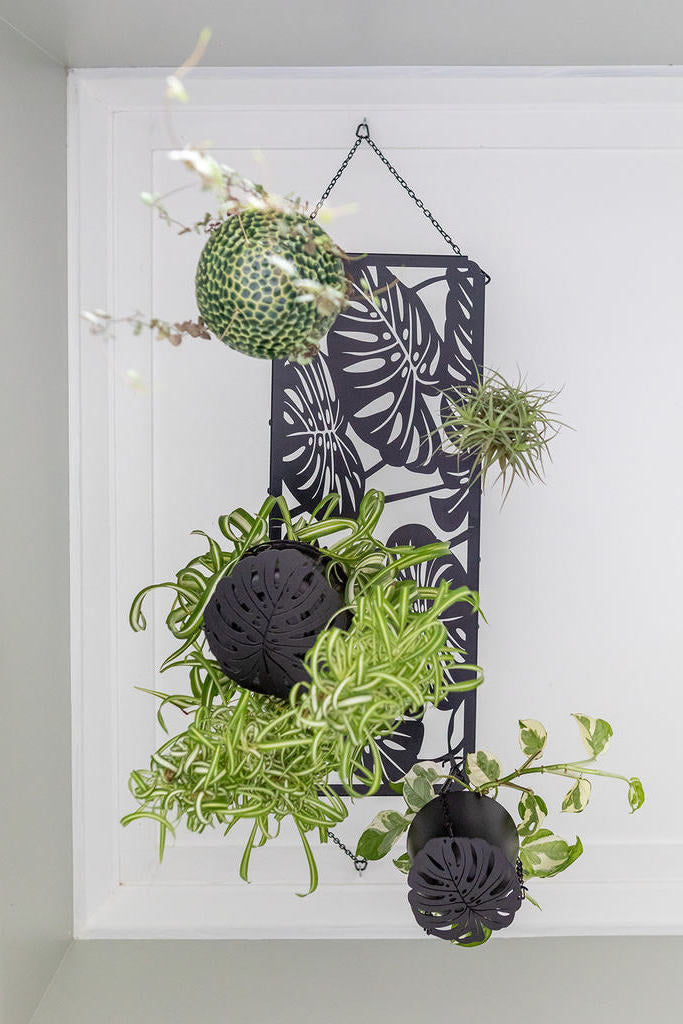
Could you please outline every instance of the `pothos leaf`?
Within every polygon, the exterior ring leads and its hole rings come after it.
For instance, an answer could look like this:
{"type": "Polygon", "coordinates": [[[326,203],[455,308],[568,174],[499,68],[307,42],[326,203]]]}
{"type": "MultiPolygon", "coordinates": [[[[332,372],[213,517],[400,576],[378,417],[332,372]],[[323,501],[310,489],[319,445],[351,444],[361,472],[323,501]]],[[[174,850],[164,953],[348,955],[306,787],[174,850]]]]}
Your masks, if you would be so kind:
{"type": "Polygon", "coordinates": [[[464,948],[474,948],[484,944],[492,937],[492,930],[485,926],[481,926],[481,932],[482,936],[480,939],[471,941],[465,941],[464,939],[458,940],[453,940],[453,944],[456,944],[464,948]]]}
{"type": "Polygon", "coordinates": [[[410,826],[410,819],[390,809],[379,812],[365,831],[360,836],[355,855],[370,860],[378,860],[384,857],[391,849],[398,838],[410,826]]]}
{"type": "Polygon", "coordinates": [[[643,805],[645,798],[643,785],[640,779],[636,777],[629,778],[629,785],[628,798],[632,813],[639,809],[643,805]]]}
{"type": "Polygon", "coordinates": [[[409,870],[411,865],[410,858],[407,852],[404,852],[401,856],[393,860],[394,865],[404,874],[407,874],[409,870]]]}
{"type": "Polygon", "coordinates": [[[582,777],[576,781],[567,793],[562,801],[561,810],[564,812],[572,812],[576,813],[580,812],[587,806],[591,792],[591,784],[589,780],[582,777]]]}
{"type": "Polygon", "coordinates": [[[403,796],[409,809],[413,811],[417,811],[435,797],[434,783],[442,777],[444,768],[433,762],[419,762],[412,767],[405,777],[403,783],[403,796]]]}
{"type": "Polygon", "coordinates": [[[501,772],[501,767],[499,761],[489,752],[481,750],[475,753],[467,754],[466,767],[471,783],[476,787],[495,781],[500,778],[501,772]]]}
{"type": "Polygon", "coordinates": [[[527,757],[536,756],[542,751],[545,745],[547,737],[547,732],[543,725],[536,720],[530,719],[525,720],[519,720],[519,724],[520,732],[519,739],[521,750],[527,757]]]}
{"type": "Polygon", "coordinates": [[[583,846],[578,836],[574,844],[570,844],[565,840],[555,835],[549,829],[539,829],[533,835],[523,839],[520,851],[520,859],[526,877],[551,877],[567,869],[583,853],[583,846]]]}
{"type": "Polygon", "coordinates": [[[580,714],[572,714],[578,724],[582,741],[589,755],[594,758],[606,751],[613,734],[612,728],[608,722],[602,719],[596,719],[580,714]]]}
{"type": "Polygon", "coordinates": [[[531,836],[542,824],[548,812],[547,806],[541,797],[533,793],[524,793],[521,798],[518,807],[518,811],[521,819],[520,823],[517,827],[518,834],[523,837],[531,836]]]}

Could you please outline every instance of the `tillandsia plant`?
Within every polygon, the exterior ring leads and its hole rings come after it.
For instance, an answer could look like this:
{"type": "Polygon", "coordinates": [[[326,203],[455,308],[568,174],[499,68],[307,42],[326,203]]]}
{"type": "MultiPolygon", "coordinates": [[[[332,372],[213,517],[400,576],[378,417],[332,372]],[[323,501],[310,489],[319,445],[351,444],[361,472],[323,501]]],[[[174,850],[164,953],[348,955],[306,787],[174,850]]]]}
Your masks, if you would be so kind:
{"type": "Polygon", "coordinates": [[[416,764],[397,787],[405,801],[405,810],[381,810],[358,840],[357,855],[370,860],[380,860],[394,848],[398,840],[407,833],[407,848],[393,862],[408,878],[411,906],[419,924],[429,933],[466,946],[482,944],[495,930],[509,926],[524,897],[536,905],[523,883],[530,878],[549,878],[569,868],[584,851],[579,837],[572,843],[558,836],[544,824],[548,809],[545,799],[530,786],[531,778],[549,774],[571,780],[571,785],[561,802],[561,812],[581,813],[589,802],[593,778],[602,777],[624,781],[632,813],[645,802],[642,781],[594,766],[597,758],[606,751],[613,733],[608,721],[581,714],[574,715],[588,757],[566,762],[541,763],[548,733],[538,720],[519,720],[519,741],[524,759],[518,768],[506,774],[494,754],[481,750],[467,756],[465,777],[446,775],[442,767],[429,761],[416,764]],[[521,792],[516,825],[495,798],[502,787],[521,792]]]}
{"type": "Polygon", "coordinates": [[[401,719],[422,717],[426,706],[439,704],[452,692],[470,690],[482,681],[478,668],[462,664],[462,651],[449,645],[440,615],[460,601],[477,609],[477,596],[466,588],[424,587],[399,576],[407,567],[442,556],[448,545],[387,547],[373,536],[385,502],[380,491],[366,493],[355,519],[334,516],[339,496],[329,494],[310,515],[293,520],[283,498],[269,497],[255,516],[240,509],[219,519],[220,541],[208,537],[208,550],[179,571],[175,579],[145,588],[136,597],[129,616],[134,631],[146,628],[142,605],[149,591],[165,587],[175,594],[166,622],[179,647],[162,663],[161,672],[180,667],[189,673],[189,693],[171,694],[147,690],[161,701],[157,718],[165,730],[163,708],[170,703],[192,716],[188,729],[169,738],[151,757],[150,768],[132,771],[129,788],[139,805],[122,823],[150,817],[160,824],[160,856],[169,833],[181,819],[192,832],[218,825],[228,831],[245,818],[252,824],[239,872],[246,881],[251,851],[277,835],[284,819],[294,820],[310,866],[310,892],[317,884],[317,867],[307,834],[316,829],[324,843],[329,829],[347,816],[347,806],[329,781],[335,774],[351,798],[376,793],[383,776],[377,740],[392,733],[401,719]],[[348,615],[344,628],[331,623],[302,635],[300,628],[321,598],[315,571],[323,570],[328,586],[342,595],[339,603],[331,602],[331,622],[342,612],[348,615]],[[263,688],[264,664],[275,665],[280,681],[281,656],[293,647],[303,655],[286,692],[263,688]],[[233,663],[239,675],[256,652],[263,672],[246,689],[223,671],[233,663]],[[269,526],[277,517],[286,533],[282,541],[268,542],[269,526]],[[455,667],[472,671],[471,677],[454,683],[444,673],[455,667]],[[271,625],[290,622],[281,643],[272,637],[271,625]],[[274,548],[277,556],[264,566],[260,555],[274,548]],[[288,558],[304,558],[304,574],[288,558]],[[220,618],[227,624],[227,634],[214,626],[220,618]],[[292,627],[292,608],[301,612],[292,627]]]}
{"type": "MultiPolygon", "coordinates": [[[[197,266],[195,286],[199,317],[174,322],[138,313],[115,318],[101,309],[83,311],[94,333],[110,336],[117,323],[127,323],[138,333],[147,328],[176,346],[188,337],[209,338],[212,334],[232,348],[252,356],[271,359],[287,358],[304,364],[316,356],[320,342],[347,300],[347,279],[340,249],[320,226],[312,220],[306,205],[296,196],[277,196],[214,158],[203,147],[179,146],[169,153],[171,161],[179,161],[196,175],[203,191],[211,193],[216,207],[189,226],[173,217],[165,205],[170,195],[142,192],[142,201],[156,212],[162,221],[182,234],[209,234],[197,266]]],[[[183,78],[202,56],[210,35],[205,30],[189,60],[167,80],[167,100],[187,101],[183,78]]]]}
{"type": "Polygon", "coordinates": [[[544,478],[544,457],[549,456],[549,445],[563,424],[550,408],[560,392],[529,388],[522,376],[513,384],[497,371],[488,370],[474,381],[444,394],[445,410],[442,421],[447,450],[472,458],[472,474],[484,482],[491,469],[497,469],[505,497],[516,477],[529,481],[544,478]]]}

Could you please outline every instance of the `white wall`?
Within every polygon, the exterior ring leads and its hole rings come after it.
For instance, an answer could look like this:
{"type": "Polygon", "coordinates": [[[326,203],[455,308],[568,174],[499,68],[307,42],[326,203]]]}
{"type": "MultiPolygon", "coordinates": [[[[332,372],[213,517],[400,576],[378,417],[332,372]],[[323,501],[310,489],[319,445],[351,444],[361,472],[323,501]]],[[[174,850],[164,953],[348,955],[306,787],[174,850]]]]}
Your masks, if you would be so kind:
{"type": "Polygon", "coordinates": [[[0,1020],[5,1024],[24,1024],[65,952],[71,926],[71,813],[69,739],[69,579],[67,517],[67,463],[65,117],[65,70],[0,22],[0,311],[0,361],[1,370],[0,429],[2,573],[0,646],[2,745],[0,872],[3,896],[0,911],[0,1020]]]}
{"type": "MultiPolygon", "coordinates": [[[[544,788],[554,812],[548,825],[584,841],[586,852],[570,873],[536,886],[543,914],[526,909],[515,922],[515,935],[677,933],[683,928],[683,815],[676,788],[678,721],[683,708],[675,634],[680,602],[683,483],[670,468],[676,461],[683,305],[680,250],[683,76],[633,78],[460,75],[456,72],[206,73],[192,80],[191,101],[173,119],[179,137],[208,139],[227,162],[279,191],[316,196],[344,156],[356,123],[367,112],[377,141],[468,252],[493,275],[487,294],[486,361],[513,376],[519,363],[535,386],[566,385],[559,411],[574,428],[557,439],[547,487],[516,487],[504,509],[494,488],[483,502],[481,594],[489,625],[482,629],[481,661],[488,679],[479,696],[478,743],[515,765],[517,718],[538,717],[549,727],[551,756],[559,761],[581,750],[571,711],[606,716],[616,728],[607,766],[644,777],[648,800],[637,816],[629,815],[624,789],[596,784],[590,808],[580,816],[558,815],[562,788],[544,788]],[[659,738],[659,758],[647,756],[647,737],[659,738]]],[[[321,885],[314,897],[296,899],[305,865],[293,829],[255,854],[249,889],[236,876],[245,836],[179,832],[160,867],[152,822],[119,829],[115,822],[132,808],[127,776],[159,743],[153,702],[130,684],[157,687],[156,667],[168,648],[165,594],[149,604],[150,629],[133,636],[126,619],[131,595],[151,580],[165,579],[199,548],[190,528],[212,529],[221,511],[260,505],[267,474],[268,366],[207,342],[173,348],[122,329],[110,344],[73,319],[74,471],[80,502],[74,521],[74,662],[74,744],[78,803],[76,933],[79,938],[413,938],[404,885],[391,863],[372,866],[361,881],[330,844],[319,850],[321,885]]],[[[100,306],[121,315],[138,308],[175,320],[193,314],[192,281],[201,238],[177,238],[139,203],[142,188],[163,193],[187,181],[185,169],[167,159],[168,127],[158,112],[159,74],[74,74],[74,213],[79,226],[73,278],[80,308],[100,306]]],[[[359,202],[360,210],[334,222],[335,236],[348,251],[439,253],[442,242],[370,151],[362,150],[339,183],[333,203],[359,202]]],[[[359,801],[339,832],[351,847],[380,802],[359,801]]],[[[189,224],[202,197],[185,191],[173,195],[173,213],[189,224]]]]}

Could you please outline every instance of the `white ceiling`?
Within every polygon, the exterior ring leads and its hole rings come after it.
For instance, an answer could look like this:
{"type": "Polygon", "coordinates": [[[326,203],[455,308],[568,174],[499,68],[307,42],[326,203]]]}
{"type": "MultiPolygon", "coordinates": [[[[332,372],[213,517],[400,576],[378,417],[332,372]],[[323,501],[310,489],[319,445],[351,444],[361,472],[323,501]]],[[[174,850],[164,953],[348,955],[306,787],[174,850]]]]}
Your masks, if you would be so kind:
{"type": "Polygon", "coordinates": [[[683,63],[683,4],[677,0],[417,0],[142,0],[0,0],[0,16],[63,64],[76,67],[147,66],[177,66],[188,53],[201,27],[210,25],[215,33],[204,63],[211,66],[472,65],[654,65],[683,63]]]}

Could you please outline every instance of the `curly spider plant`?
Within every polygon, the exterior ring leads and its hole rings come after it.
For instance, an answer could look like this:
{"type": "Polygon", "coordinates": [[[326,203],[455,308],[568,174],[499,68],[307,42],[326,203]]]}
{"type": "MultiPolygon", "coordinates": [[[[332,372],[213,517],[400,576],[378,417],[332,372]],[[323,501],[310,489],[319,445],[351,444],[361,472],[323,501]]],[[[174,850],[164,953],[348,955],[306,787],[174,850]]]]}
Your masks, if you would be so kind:
{"type": "Polygon", "coordinates": [[[550,408],[560,392],[528,388],[521,376],[516,384],[510,383],[500,372],[490,370],[472,382],[443,395],[448,408],[442,420],[448,450],[472,458],[472,474],[484,482],[491,468],[497,468],[505,498],[515,478],[543,480],[545,455],[549,457],[549,444],[563,425],[550,408]]]}
{"type": "Polygon", "coordinates": [[[398,575],[412,565],[439,557],[449,548],[446,544],[388,547],[372,536],[384,506],[384,495],[373,490],[363,498],[356,519],[333,517],[339,496],[330,494],[312,513],[293,522],[284,499],[269,497],[255,516],[240,509],[219,519],[220,542],[208,537],[208,552],[193,559],[173,580],[145,588],[133,601],[130,621],[135,631],[146,628],[141,604],[155,586],[176,592],[166,623],[180,647],[162,663],[161,672],[181,666],[188,672],[189,694],[169,694],[150,690],[161,702],[157,718],[164,729],[163,706],[172,704],[193,716],[187,730],[168,739],[151,757],[149,768],[131,772],[130,790],[140,806],[122,819],[124,824],[147,817],[160,825],[160,856],[167,836],[181,819],[192,832],[219,825],[227,832],[245,818],[252,824],[240,867],[240,876],[247,880],[251,850],[278,835],[283,820],[291,817],[299,833],[309,865],[311,892],[317,885],[317,868],[307,833],[317,830],[321,841],[327,841],[328,830],[348,815],[346,803],[332,787],[331,776],[336,775],[351,798],[374,794],[383,780],[377,740],[394,732],[397,723],[407,717],[420,718],[428,705],[438,706],[451,692],[470,690],[482,681],[478,668],[461,664],[462,650],[449,646],[441,615],[459,601],[477,608],[477,596],[466,588],[422,587],[398,575]],[[278,515],[289,541],[320,545],[330,575],[345,579],[345,598],[351,617],[349,628],[324,627],[304,657],[302,675],[284,699],[243,688],[227,677],[207,646],[202,617],[220,581],[230,575],[244,554],[267,540],[271,516],[278,515]],[[455,667],[472,669],[472,677],[451,683],[444,673],[455,667]]]}

